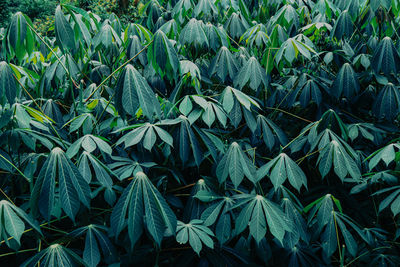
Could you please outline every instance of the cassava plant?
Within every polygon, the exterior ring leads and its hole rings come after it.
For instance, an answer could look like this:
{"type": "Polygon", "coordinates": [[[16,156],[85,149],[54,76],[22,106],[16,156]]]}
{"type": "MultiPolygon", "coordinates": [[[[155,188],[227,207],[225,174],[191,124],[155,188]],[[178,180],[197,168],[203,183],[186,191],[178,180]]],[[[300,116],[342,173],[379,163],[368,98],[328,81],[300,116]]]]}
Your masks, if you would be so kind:
{"type": "Polygon", "coordinates": [[[124,23],[113,13],[106,19],[67,3],[61,3],[54,11],[54,34],[44,36],[37,32],[28,16],[20,12],[14,13],[9,24],[0,33],[0,263],[27,266],[270,266],[399,266],[400,208],[400,134],[399,130],[400,98],[400,0],[220,0],[147,0],[140,3],[138,20],[124,23]]]}

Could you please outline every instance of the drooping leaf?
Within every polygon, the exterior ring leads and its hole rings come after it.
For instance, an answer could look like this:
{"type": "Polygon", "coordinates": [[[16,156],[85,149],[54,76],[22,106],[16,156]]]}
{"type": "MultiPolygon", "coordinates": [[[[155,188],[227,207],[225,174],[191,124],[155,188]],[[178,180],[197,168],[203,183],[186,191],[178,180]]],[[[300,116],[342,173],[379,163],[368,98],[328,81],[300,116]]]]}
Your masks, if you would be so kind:
{"type": "Polygon", "coordinates": [[[31,194],[31,208],[35,213],[40,212],[46,220],[50,220],[51,216],[57,214],[61,208],[69,216],[73,221],[80,207],[80,203],[89,208],[90,198],[90,186],[80,173],[78,169],[60,148],[56,147],[51,152],[48,158],[42,167],[31,194]],[[58,197],[60,204],[56,204],[58,197]]]}
{"type": "Polygon", "coordinates": [[[192,18],[185,26],[182,30],[179,37],[179,41],[184,45],[184,44],[189,45],[196,47],[196,49],[198,49],[209,46],[209,43],[206,35],[204,29],[204,23],[200,20],[201,21],[194,19],[196,18],[192,18]]]}
{"type": "Polygon", "coordinates": [[[349,10],[344,10],[340,15],[335,24],[333,30],[332,29],[331,35],[335,37],[339,40],[343,38],[343,37],[347,37],[348,38],[352,36],[353,32],[353,23],[350,15],[348,11],[349,10]]]}
{"type": "Polygon", "coordinates": [[[74,230],[69,235],[76,238],[81,236],[85,234],[85,247],[83,253],[83,261],[89,266],[96,266],[100,263],[101,257],[100,252],[100,248],[105,259],[110,259],[115,260],[116,252],[115,248],[107,236],[103,231],[108,229],[103,226],[91,224],[90,225],[81,227],[74,230]]]}
{"type": "Polygon", "coordinates": [[[149,53],[148,52],[149,59],[153,67],[162,78],[165,74],[171,81],[175,77],[179,71],[180,64],[178,58],[176,51],[171,42],[163,32],[160,30],[154,34],[154,40],[148,49],[149,53]]]}
{"type": "Polygon", "coordinates": [[[255,183],[255,168],[250,160],[244,153],[237,142],[233,142],[224,156],[219,163],[217,167],[216,174],[218,178],[219,183],[224,183],[229,174],[229,176],[235,188],[237,188],[242,181],[245,175],[251,182],[255,183]]]}
{"type": "Polygon", "coordinates": [[[125,68],[124,73],[120,77],[116,89],[116,107],[123,116],[126,112],[130,115],[135,116],[140,107],[145,116],[151,119],[154,113],[159,117],[161,116],[161,112],[160,105],[158,101],[154,92],[145,79],[132,65],[128,64],[125,68]]]}
{"type": "Polygon", "coordinates": [[[56,39],[60,47],[63,51],[65,53],[68,51],[72,52],[75,51],[75,41],[73,29],[65,17],[62,11],[60,6],[57,6],[55,14],[55,29],[56,39]]]}
{"type": "Polygon", "coordinates": [[[372,62],[372,66],[375,72],[379,74],[381,72],[388,76],[391,72],[395,74],[400,70],[400,57],[398,52],[393,43],[392,39],[389,37],[384,37],[380,42],[378,46],[375,50],[371,62],[372,62]]]}
{"type": "Polygon", "coordinates": [[[244,206],[236,219],[235,235],[237,235],[244,231],[248,226],[250,231],[250,235],[259,243],[265,236],[267,232],[267,225],[270,233],[282,243],[284,236],[286,232],[291,232],[291,225],[287,219],[285,214],[279,206],[270,200],[260,195],[244,195],[240,197],[238,204],[233,207],[244,206]]]}
{"type": "Polygon", "coordinates": [[[39,264],[46,267],[70,267],[78,265],[85,265],[85,263],[76,253],[69,249],[61,245],[56,243],[51,245],[38,253],[23,263],[21,266],[26,267],[33,267],[39,264]]]}
{"type": "Polygon", "coordinates": [[[302,185],[307,188],[307,179],[304,173],[298,165],[288,156],[284,153],[281,154],[257,170],[257,181],[259,181],[263,178],[268,175],[271,181],[274,186],[275,190],[283,184],[287,179],[291,185],[299,191],[300,191],[302,185]]]}
{"type": "Polygon", "coordinates": [[[15,103],[15,99],[17,95],[17,87],[15,79],[13,75],[14,75],[9,65],[4,61],[0,62],[0,102],[3,106],[6,100],[11,104],[15,103]]]}
{"type": "Polygon", "coordinates": [[[375,100],[373,110],[376,116],[380,119],[386,119],[390,121],[397,117],[400,111],[400,95],[399,88],[395,86],[391,83],[389,83],[382,88],[375,100]]]}
{"type": "Polygon", "coordinates": [[[232,81],[236,75],[238,71],[238,66],[236,60],[232,55],[228,48],[224,46],[222,46],[217,54],[213,59],[210,65],[210,67],[209,71],[211,78],[214,74],[215,75],[223,82],[225,82],[227,77],[229,77],[232,81]]]}
{"type": "Polygon", "coordinates": [[[186,224],[180,221],[178,221],[176,232],[176,239],[178,243],[183,244],[188,242],[194,251],[199,255],[202,249],[203,244],[212,249],[214,248],[214,243],[212,239],[214,235],[213,233],[207,226],[203,225],[203,221],[196,219],[186,224]]]}
{"type": "Polygon", "coordinates": [[[360,85],[357,78],[356,74],[350,64],[346,63],[345,63],[339,71],[333,84],[331,90],[331,94],[337,99],[339,99],[341,95],[347,98],[350,99],[358,94],[360,89],[360,85]]]}
{"type": "Polygon", "coordinates": [[[111,228],[113,229],[116,239],[127,226],[132,248],[143,233],[144,228],[145,226],[150,235],[159,246],[164,236],[168,236],[175,235],[177,221],[174,213],[168,205],[165,200],[157,189],[143,172],[137,172],[133,180],[124,191],[113,210],[111,216],[111,228]]]}
{"type": "Polygon", "coordinates": [[[241,69],[237,75],[234,81],[235,87],[237,87],[241,89],[247,84],[249,84],[249,87],[255,91],[257,91],[262,83],[264,87],[268,87],[268,82],[266,73],[264,69],[263,69],[255,57],[251,57],[247,62],[241,69]]]}
{"type": "Polygon", "coordinates": [[[25,229],[25,225],[23,220],[27,223],[36,231],[41,234],[42,234],[39,226],[36,221],[32,220],[23,210],[6,200],[1,200],[0,203],[0,239],[5,241],[5,242],[9,247],[9,241],[12,237],[20,246],[20,239],[25,229]]]}

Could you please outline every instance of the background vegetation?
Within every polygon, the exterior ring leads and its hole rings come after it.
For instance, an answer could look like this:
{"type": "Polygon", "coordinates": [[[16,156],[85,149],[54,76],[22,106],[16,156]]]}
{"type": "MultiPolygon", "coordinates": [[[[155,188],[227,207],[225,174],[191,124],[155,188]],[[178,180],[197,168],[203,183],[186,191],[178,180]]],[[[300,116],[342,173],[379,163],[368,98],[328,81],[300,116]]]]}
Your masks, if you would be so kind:
{"type": "Polygon", "coordinates": [[[48,13],[39,13],[34,1],[9,6],[10,17],[0,34],[0,262],[14,265],[31,266],[121,265],[228,266],[399,266],[400,198],[399,167],[400,157],[399,130],[400,96],[399,88],[400,56],[400,2],[396,0],[281,0],[259,1],[235,0],[152,0],[129,4],[134,13],[113,9],[122,2],[109,2],[112,6],[102,6],[103,1],[56,4],[45,0],[54,17],[47,20],[48,13]],[[40,19],[48,21],[44,29],[40,19]]]}

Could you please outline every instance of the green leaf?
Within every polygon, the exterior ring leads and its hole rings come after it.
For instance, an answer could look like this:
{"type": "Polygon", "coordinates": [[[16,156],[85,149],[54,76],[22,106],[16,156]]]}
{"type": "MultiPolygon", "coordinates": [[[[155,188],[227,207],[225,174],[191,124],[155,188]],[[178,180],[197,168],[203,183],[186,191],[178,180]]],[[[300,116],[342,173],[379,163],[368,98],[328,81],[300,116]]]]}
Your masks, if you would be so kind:
{"type": "Polygon", "coordinates": [[[343,145],[335,140],[333,140],[321,151],[317,163],[322,177],[325,177],[327,175],[333,164],[334,168],[334,171],[341,180],[343,181],[348,174],[352,177],[357,180],[361,178],[360,170],[352,155],[349,153],[343,145]]]}
{"type": "MultiPolygon", "coordinates": [[[[42,234],[38,224],[29,217],[23,210],[11,203],[6,200],[0,200],[0,216],[2,223],[0,226],[0,239],[5,240],[12,238],[20,245],[20,239],[25,229],[25,225],[23,220],[27,222],[34,230],[41,234],[42,234]]],[[[9,244],[6,240],[6,244],[9,245],[9,244]]]]}
{"type": "Polygon", "coordinates": [[[264,177],[268,175],[270,178],[273,185],[276,191],[288,178],[291,185],[299,191],[300,191],[302,185],[307,188],[307,179],[304,173],[298,165],[288,156],[284,153],[281,154],[257,170],[257,181],[259,181],[264,177]]]}
{"type": "Polygon", "coordinates": [[[122,116],[126,113],[132,116],[135,116],[139,108],[141,108],[145,116],[150,119],[152,118],[154,113],[159,117],[161,116],[161,112],[160,105],[153,91],[145,79],[132,65],[128,64],[125,68],[124,73],[120,77],[116,89],[116,107],[122,116]]]}
{"type": "Polygon", "coordinates": [[[399,88],[395,86],[391,83],[388,83],[379,93],[375,100],[372,110],[379,119],[386,119],[391,121],[397,117],[400,112],[400,93],[399,88]]]}
{"type": "Polygon", "coordinates": [[[266,227],[268,224],[268,228],[271,234],[278,239],[278,241],[282,243],[285,233],[292,231],[285,214],[277,204],[260,195],[243,195],[241,198],[240,203],[234,206],[235,207],[245,205],[237,218],[237,224],[235,230],[236,234],[242,233],[248,223],[249,225],[250,233],[258,244],[266,233],[266,227]]]}
{"type": "Polygon", "coordinates": [[[185,26],[182,30],[179,37],[179,40],[182,45],[188,45],[196,47],[196,49],[198,49],[209,46],[209,43],[206,35],[204,29],[204,25],[203,21],[192,18],[185,26]]]}
{"type": "Polygon", "coordinates": [[[344,37],[348,37],[348,38],[352,36],[354,30],[353,27],[353,22],[349,13],[348,10],[344,10],[340,15],[336,22],[332,31],[331,30],[331,34],[332,38],[333,36],[337,38],[339,40],[343,38],[344,37]]]}
{"type": "Polygon", "coordinates": [[[345,63],[339,71],[333,84],[331,90],[331,94],[337,99],[339,99],[341,95],[342,96],[343,96],[350,100],[359,93],[360,87],[356,74],[353,69],[349,63],[345,63]]]}
{"type": "Polygon", "coordinates": [[[258,91],[259,88],[261,84],[262,83],[264,87],[268,87],[268,83],[267,76],[265,71],[261,66],[255,57],[251,57],[243,66],[237,75],[234,81],[234,85],[240,89],[241,89],[248,83],[250,88],[254,90],[254,91],[258,91]]]}
{"type": "Polygon", "coordinates": [[[176,238],[177,242],[181,244],[186,244],[189,240],[189,243],[192,248],[199,256],[202,249],[202,244],[203,244],[212,249],[214,248],[214,243],[211,237],[215,236],[210,229],[202,224],[204,222],[200,220],[193,220],[186,224],[180,221],[178,221],[176,232],[176,238]]]}
{"type": "Polygon", "coordinates": [[[159,29],[154,35],[154,40],[148,49],[149,53],[148,52],[149,60],[157,73],[163,78],[165,74],[171,80],[176,77],[177,73],[179,73],[180,64],[178,58],[176,51],[171,42],[164,33],[159,29]]]}
{"type": "Polygon", "coordinates": [[[287,138],[285,134],[275,123],[264,116],[262,115],[258,115],[257,118],[257,126],[254,132],[255,136],[261,138],[261,135],[265,144],[269,150],[272,150],[277,142],[278,140],[281,145],[285,145],[287,142],[287,138]]]}
{"type": "Polygon", "coordinates": [[[78,152],[80,147],[84,149],[86,151],[90,153],[92,153],[97,148],[102,152],[111,155],[112,151],[112,149],[110,145],[106,142],[100,138],[89,134],[80,138],[72,144],[69,148],[66,153],[69,158],[71,158],[75,156],[78,152]]]}
{"type": "Polygon", "coordinates": [[[146,124],[135,129],[134,129],[120,138],[116,143],[117,145],[124,143],[126,148],[137,144],[142,141],[143,145],[147,150],[151,151],[156,141],[156,132],[160,139],[173,148],[173,141],[172,137],[168,132],[157,126],[153,124],[147,123],[146,124]]]}
{"type": "Polygon", "coordinates": [[[60,47],[65,54],[68,51],[72,52],[75,51],[75,42],[73,29],[66,19],[62,11],[60,6],[57,6],[55,14],[55,33],[57,42],[60,47]]]}
{"type": "Polygon", "coordinates": [[[236,60],[231,53],[227,47],[223,46],[222,46],[217,54],[213,59],[210,65],[209,73],[211,77],[215,75],[224,83],[225,82],[227,77],[229,77],[232,81],[237,74],[238,68],[236,60]]]}
{"type": "Polygon", "coordinates": [[[6,100],[11,104],[15,103],[15,99],[17,95],[17,87],[15,79],[13,76],[14,75],[9,65],[4,61],[0,62],[0,100],[2,105],[4,105],[6,100]]]}
{"type": "Polygon", "coordinates": [[[26,267],[31,267],[35,266],[39,264],[42,266],[48,267],[55,266],[53,267],[64,266],[73,266],[77,265],[86,266],[85,262],[73,251],[59,244],[55,243],[46,248],[35,255],[23,263],[21,266],[26,267]]]}
{"type": "Polygon", "coordinates": [[[242,181],[245,175],[251,182],[255,183],[255,168],[250,160],[244,153],[237,142],[233,142],[224,156],[220,161],[217,167],[216,173],[220,184],[224,183],[229,174],[229,176],[235,188],[237,188],[242,181]]]}
{"type": "Polygon", "coordinates": [[[400,57],[398,52],[393,43],[392,39],[389,37],[384,37],[380,42],[378,46],[375,50],[371,61],[372,63],[373,70],[378,74],[382,72],[387,76],[392,73],[396,74],[400,69],[400,57]]]}
{"type": "Polygon", "coordinates": [[[367,159],[369,159],[369,169],[371,170],[375,168],[381,160],[382,161],[386,164],[387,168],[391,162],[395,161],[396,157],[396,152],[395,150],[399,151],[400,149],[400,144],[396,143],[385,146],[385,147],[382,148],[370,155],[367,159]]]}
{"type": "Polygon", "coordinates": [[[177,223],[175,215],[159,192],[143,172],[137,172],[134,179],[124,191],[113,210],[111,217],[111,227],[115,233],[115,237],[117,238],[123,229],[128,227],[128,232],[132,247],[133,247],[142,234],[144,226],[145,226],[151,236],[159,246],[164,236],[168,236],[175,235],[175,232],[177,223]],[[126,216],[128,216],[128,220],[126,220],[126,216]]]}
{"type": "Polygon", "coordinates": [[[81,203],[89,208],[90,196],[90,188],[87,182],[80,173],[77,167],[69,160],[64,152],[60,148],[56,147],[51,152],[48,158],[44,164],[35,183],[34,187],[31,194],[31,208],[36,214],[39,208],[39,210],[46,220],[50,220],[51,216],[57,214],[58,209],[62,208],[69,217],[74,220],[81,203]],[[61,203],[61,208],[56,205],[56,198],[59,198],[61,203]],[[56,188],[56,182],[58,182],[58,186],[56,188]]]}
{"type": "Polygon", "coordinates": [[[225,21],[224,28],[226,29],[230,36],[236,39],[240,38],[249,27],[249,25],[240,12],[239,13],[233,12],[226,22],[225,21]]]}

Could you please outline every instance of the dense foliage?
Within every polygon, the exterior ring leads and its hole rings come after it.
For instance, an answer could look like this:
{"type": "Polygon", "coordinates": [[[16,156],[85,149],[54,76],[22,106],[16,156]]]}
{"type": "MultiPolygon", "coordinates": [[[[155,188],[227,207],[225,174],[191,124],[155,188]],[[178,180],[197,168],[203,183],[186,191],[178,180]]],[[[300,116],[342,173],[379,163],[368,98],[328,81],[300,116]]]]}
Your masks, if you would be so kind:
{"type": "Polygon", "coordinates": [[[400,160],[399,126],[400,100],[400,1],[396,0],[219,0],[148,0],[140,7],[141,19],[132,23],[124,23],[113,13],[106,19],[68,4],[62,4],[55,9],[54,36],[43,36],[37,32],[28,16],[20,12],[14,13],[8,26],[0,31],[0,238],[0,262],[28,266],[120,265],[127,266],[167,265],[182,266],[230,266],[241,265],[292,266],[399,266],[400,206],[399,164],[400,160]]]}

